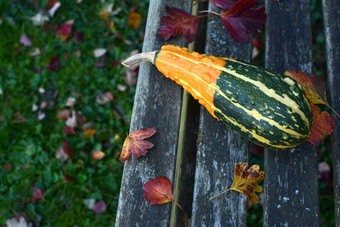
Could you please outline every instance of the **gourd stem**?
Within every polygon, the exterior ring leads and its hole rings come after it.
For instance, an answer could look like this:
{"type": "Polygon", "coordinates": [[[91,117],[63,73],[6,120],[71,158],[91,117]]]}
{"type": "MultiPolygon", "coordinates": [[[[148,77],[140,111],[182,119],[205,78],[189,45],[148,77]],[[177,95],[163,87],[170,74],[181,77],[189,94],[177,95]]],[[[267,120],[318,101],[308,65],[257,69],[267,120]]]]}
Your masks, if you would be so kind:
{"type": "Polygon", "coordinates": [[[134,55],[126,59],[122,62],[122,65],[129,68],[134,66],[140,63],[141,62],[145,61],[149,61],[153,63],[154,65],[155,52],[144,52],[146,53],[142,53],[134,55]]]}

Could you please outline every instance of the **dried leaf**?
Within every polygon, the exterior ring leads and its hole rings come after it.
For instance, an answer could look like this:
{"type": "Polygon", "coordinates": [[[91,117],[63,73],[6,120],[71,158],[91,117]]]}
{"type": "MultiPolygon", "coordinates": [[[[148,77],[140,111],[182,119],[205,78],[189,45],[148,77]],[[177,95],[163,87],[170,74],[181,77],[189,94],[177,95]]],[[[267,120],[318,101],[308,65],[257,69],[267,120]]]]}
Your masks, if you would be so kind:
{"type": "Polygon", "coordinates": [[[57,71],[55,70],[59,69],[60,65],[59,59],[53,56],[50,57],[50,62],[49,67],[48,65],[46,69],[49,71],[57,71]]]}
{"type": "Polygon", "coordinates": [[[108,3],[104,5],[102,9],[99,13],[100,17],[104,20],[107,20],[110,15],[112,11],[113,5],[113,3],[108,3]]]}
{"type": "Polygon", "coordinates": [[[179,36],[183,34],[184,34],[185,40],[189,43],[191,43],[195,38],[197,32],[198,22],[200,18],[199,16],[195,16],[188,13],[182,10],[175,8],[166,7],[166,10],[169,16],[163,16],[160,20],[163,25],[159,28],[157,32],[157,36],[162,39],[167,40],[172,36],[179,36]]]}
{"type": "Polygon", "coordinates": [[[89,199],[87,199],[83,200],[84,203],[87,208],[91,210],[93,209],[95,203],[95,199],[91,198],[89,199]]]}
{"type": "Polygon", "coordinates": [[[28,221],[27,222],[25,218],[21,216],[22,217],[13,217],[12,219],[6,220],[6,223],[7,227],[32,227],[32,223],[28,221]]]}
{"type": "Polygon", "coordinates": [[[171,183],[167,177],[163,176],[159,176],[154,179],[151,179],[144,184],[143,189],[147,192],[143,194],[144,199],[152,204],[164,204],[170,202],[175,202],[182,210],[182,208],[174,199],[174,197],[172,193],[172,187],[171,183]]]}
{"type": "Polygon", "coordinates": [[[99,94],[96,98],[96,102],[100,105],[103,105],[109,102],[112,102],[113,100],[113,96],[111,92],[105,92],[107,93],[103,93],[99,94]]]}
{"type": "Polygon", "coordinates": [[[57,117],[58,118],[64,120],[66,120],[70,115],[70,111],[68,109],[64,109],[60,111],[59,110],[57,117]]]}
{"type": "Polygon", "coordinates": [[[65,153],[62,147],[60,147],[56,149],[55,153],[55,157],[61,161],[61,162],[65,162],[68,158],[67,154],[65,153]]]}
{"type": "Polygon", "coordinates": [[[320,113],[320,108],[315,105],[312,104],[311,106],[313,113],[313,122],[311,131],[311,135],[307,142],[309,142],[317,146],[317,141],[321,140],[323,144],[324,140],[324,139],[322,135],[331,135],[336,124],[335,120],[333,119],[329,113],[325,111],[321,112],[320,113]]]}
{"type": "Polygon", "coordinates": [[[32,46],[32,43],[30,39],[29,39],[25,33],[23,33],[20,38],[20,43],[24,45],[25,46],[32,46]]]}
{"type": "Polygon", "coordinates": [[[154,145],[150,142],[143,140],[146,138],[148,138],[155,134],[156,131],[154,127],[151,128],[143,129],[136,130],[129,134],[125,140],[124,142],[122,151],[120,157],[121,162],[125,162],[131,155],[132,153],[135,158],[139,158],[140,156],[144,156],[148,151],[146,150],[152,148],[154,145]]]}
{"type": "Polygon", "coordinates": [[[222,14],[219,14],[231,38],[237,42],[241,43],[245,43],[249,42],[249,37],[247,33],[248,32],[256,36],[258,36],[266,20],[265,8],[261,7],[253,9],[251,9],[257,2],[257,0],[240,0],[235,3],[232,8],[222,14]]]}
{"type": "Polygon", "coordinates": [[[101,151],[97,150],[99,151],[93,151],[92,154],[92,158],[95,162],[96,161],[103,159],[105,157],[105,153],[101,151]]]}
{"type": "Polygon", "coordinates": [[[88,139],[92,137],[92,136],[96,134],[96,130],[91,128],[89,128],[85,130],[84,134],[86,139],[88,139]]]}
{"type": "Polygon", "coordinates": [[[42,25],[45,21],[49,21],[49,19],[45,12],[43,11],[39,11],[36,15],[30,18],[32,20],[33,24],[33,25],[38,26],[42,25]]]}
{"type": "Polygon", "coordinates": [[[64,152],[67,156],[68,158],[72,160],[74,156],[74,151],[73,151],[71,146],[67,140],[67,138],[66,140],[64,137],[63,142],[62,148],[64,152]]]}
{"type": "Polygon", "coordinates": [[[254,193],[257,192],[262,192],[262,187],[256,184],[264,179],[264,176],[265,172],[263,171],[259,171],[259,166],[257,165],[253,165],[247,170],[246,170],[248,167],[248,163],[244,163],[240,162],[236,164],[234,171],[234,181],[231,187],[227,190],[211,198],[210,200],[230,190],[234,190],[242,193],[242,194],[246,195],[249,200],[250,200],[254,203],[258,203],[259,201],[258,196],[254,193]]]}
{"type": "Polygon", "coordinates": [[[71,35],[73,25],[73,21],[69,21],[71,22],[68,22],[63,25],[57,30],[56,34],[58,35],[61,40],[66,41],[71,35]]]}
{"type": "Polygon", "coordinates": [[[43,193],[41,189],[39,188],[34,188],[34,192],[32,197],[31,199],[33,203],[37,200],[40,199],[44,198],[43,197],[43,193]]]}
{"type": "Polygon", "coordinates": [[[141,23],[141,15],[139,13],[135,12],[130,12],[128,15],[128,26],[130,26],[134,28],[134,29],[138,29],[140,27],[141,23]]]}
{"type": "Polygon", "coordinates": [[[74,106],[76,102],[76,98],[70,96],[69,98],[68,96],[68,98],[65,105],[69,107],[73,107],[74,106]]]}
{"type": "Polygon", "coordinates": [[[74,129],[75,128],[69,127],[67,127],[63,129],[63,132],[66,134],[71,135],[75,135],[76,133],[74,129]]]}
{"type": "Polygon", "coordinates": [[[50,8],[49,10],[49,14],[52,18],[53,17],[56,11],[61,5],[62,4],[58,1],[49,1],[47,4],[47,6],[50,2],[51,7],[47,7],[50,8]],[[51,3],[53,2],[53,4],[51,3]]]}
{"type": "Polygon", "coordinates": [[[98,58],[104,55],[105,53],[106,55],[107,49],[103,48],[98,48],[96,49],[95,49],[93,53],[94,53],[95,58],[98,58]]]}

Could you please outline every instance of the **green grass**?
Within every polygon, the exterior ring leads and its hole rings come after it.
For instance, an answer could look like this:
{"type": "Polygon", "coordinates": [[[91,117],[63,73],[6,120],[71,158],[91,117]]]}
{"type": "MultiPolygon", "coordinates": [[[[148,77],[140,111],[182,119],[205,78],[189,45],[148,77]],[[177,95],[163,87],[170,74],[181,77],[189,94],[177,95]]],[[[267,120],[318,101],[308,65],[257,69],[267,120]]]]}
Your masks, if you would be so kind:
{"type": "Polygon", "coordinates": [[[0,2],[0,17],[3,21],[0,27],[0,129],[0,227],[17,213],[25,212],[32,222],[41,219],[40,226],[75,226],[114,225],[123,165],[118,159],[123,141],[130,126],[117,113],[117,109],[128,119],[130,119],[135,90],[133,86],[122,92],[117,89],[117,84],[125,84],[123,66],[114,66],[114,62],[122,59],[135,49],[141,49],[148,1],[109,1],[114,3],[113,10],[121,6],[122,10],[118,15],[108,17],[110,21],[114,21],[114,28],[107,27],[106,21],[100,18],[99,13],[104,5],[99,1],[84,0],[80,5],[69,1],[61,1],[61,6],[49,22],[51,26],[45,29],[40,26],[34,26],[29,18],[45,7],[47,1],[6,1],[0,2]],[[58,111],[72,108],[64,106],[69,96],[77,98],[74,109],[81,112],[97,131],[95,136],[86,140],[83,129],[76,129],[77,135],[66,135],[62,129],[66,127],[64,121],[57,118],[58,111]],[[76,42],[74,35],[64,42],[56,34],[56,30],[69,19],[74,19],[73,32],[84,32],[84,42],[76,42]],[[75,152],[73,160],[61,161],[55,157],[55,150],[63,145],[63,138],[67,138],[75,152]],[[89,198],[106,201],[107,211],[99,215],[85,206],[83,200],[89,198]],[[136,30],[127,25],[128,12],[135,10],[142,15],[142,26],[136,30]],[[104,68],[96,68],[95,63],[99,60],[94,57],[93,50],[97,48],[107,48],[104,68]],[[96,103],[96,95],[108,91],[112,92],[115,102],[102,105],[96,103]],[[32,104],[39,106],[44,101],[51,105],[42,110],[46,116],[43,120],[38,120],[38,111],[32,111],[32,104]],[[55,71],[46,70],[52,55],[60,60],[60,67],[55,71]],[[44,198],[32,203],[31,198],[35,187],[41,188],[44,194],[44,198]],[[19,43],[22,32],[26,33],[33,43],[32,47],[26,47],[19,43]],[[95,150],[105,151],[106,157],[99,161],[93,161],[90,154],[95,150]],[[30,51],[38,47],[42,53],[36,57],[29,56],[30,51]],[[19,112],[25,119],[25,122],[16,123],[16,116],[19,112]],[[65,174],[69,175],[75,181],[64,184],[65,174]],[[45,93],[40,93],[38,88],[44,88],[45,93]],[[82,97],[77,96],[73,91],[80,93],[82,97]],[[10,169],[5,168],[8,164],[12,165],[10,169]],[[81,53],[80,57],[76,56],[77,51],[81,53]],[[126,40],[131,42],[128,46],[126,40]]]}

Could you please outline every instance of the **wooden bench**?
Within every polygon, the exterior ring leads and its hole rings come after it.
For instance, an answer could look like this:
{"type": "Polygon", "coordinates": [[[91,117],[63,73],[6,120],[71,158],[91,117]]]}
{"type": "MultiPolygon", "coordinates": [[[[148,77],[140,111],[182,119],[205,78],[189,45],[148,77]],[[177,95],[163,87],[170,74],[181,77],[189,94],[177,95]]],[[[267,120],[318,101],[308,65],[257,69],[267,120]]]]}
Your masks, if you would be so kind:
{"type": "MultiPolygon", "coordinates": [[[[231,191],[212,201],[209,198],[227,189],[232,184],[234,167],[239,162],[248,161],[249,142],[231,131],[227,131],[225,125],[218,122],[202,107],[184,92],[180,86],[165,77],[151,63],[141,63],[130,131],[155,126],[158,132],[148,140],[155,144],[146,156],[136,160],[132,158],[125,163],[116,222],[118,226],[246,226],[247,208],[247,197],[237,192],[231,191]],[[174,204],[152,205],[143,199],[143,186],[149,179],[164,175],[170,179],[176,199],[184,209],[180,211],[174,204]]],[[[319,226],[318,161],[316,147],[307,142],[296,148],[284,151],[266,150],[264,158],[265,177],[263,198],[264,210],[264,226],[319,226]]],[[[289,70],[300,70],[310,74],[312,70],[312,43],[310,9],[309,0],[281,0],[280,4],[272,0],[266,0],[265,5],[267,16],[265,31],[266,40],[265,59],[267,69],[277,73],[289,70]]],[[[323,0],[328,70],[328,78],[330,102],[335,111],[340,112],[340,17],[340,0],[323,0]]],[[[247,61],[251,61],[251,44],[242,45],[235,43],[226,32],[221,20],[215,16],[209,16],[205,21],[201,20],[195,50],[210,55],[232,57],[247,61]]],[[[155,37],[160,24],[159,18],[164,15],[166,6],[179,8],[191,13],[193,3],[189,0],[151,0],[150,3],[143,52],[157,50],[165,44],[187,45],[183,38],[171,38],[168,43],[155,37]]],[[[340,126],[334,129],[333,139],[335,206],[337,226],[340,226],[340,126]]],[[[199,8],[219,11],[212,3],[200,4],[199,8]]],[[[339,118],[334,116],[339,126],[339,118]]]]}

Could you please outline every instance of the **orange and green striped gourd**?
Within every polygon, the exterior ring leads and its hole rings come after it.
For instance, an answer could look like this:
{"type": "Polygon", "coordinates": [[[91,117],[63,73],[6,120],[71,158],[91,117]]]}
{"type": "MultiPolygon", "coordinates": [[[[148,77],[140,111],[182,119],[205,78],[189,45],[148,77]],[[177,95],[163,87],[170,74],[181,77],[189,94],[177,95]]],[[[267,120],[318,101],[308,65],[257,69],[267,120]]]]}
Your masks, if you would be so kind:
{"type": "Polygon", "coordinates": [[[284,75],[271,73],[261,67],[229,58],[208,56],[194,52],[189,52],[187,48],[170,45],[165,45],[158,51],[136,55],[122,62],[127,66],[146,60],[154,63],[160,72],[180,85],[204,106],[206,107],[210,114],[218,120],[226,123],[228,129],[233,131],[255,143],[268,148],[282,149],[295,147],[310,137],[313,115],[308,101],[299,83],[284,75]]]}

